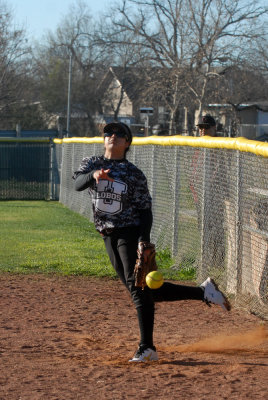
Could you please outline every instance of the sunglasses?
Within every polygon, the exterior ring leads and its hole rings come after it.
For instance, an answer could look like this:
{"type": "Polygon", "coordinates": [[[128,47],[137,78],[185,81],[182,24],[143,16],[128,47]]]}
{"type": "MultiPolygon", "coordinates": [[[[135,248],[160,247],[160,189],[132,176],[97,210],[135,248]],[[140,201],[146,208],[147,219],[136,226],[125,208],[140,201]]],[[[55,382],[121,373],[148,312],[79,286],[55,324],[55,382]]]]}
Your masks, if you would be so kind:
{"type": "Polygon", "coordinates": [[[108,137],[112,137],[112,135],[116,135],[119,138],[127,138],[126,134],[123,132],[105,132],[104,134],[104,138],[108,137]]]}

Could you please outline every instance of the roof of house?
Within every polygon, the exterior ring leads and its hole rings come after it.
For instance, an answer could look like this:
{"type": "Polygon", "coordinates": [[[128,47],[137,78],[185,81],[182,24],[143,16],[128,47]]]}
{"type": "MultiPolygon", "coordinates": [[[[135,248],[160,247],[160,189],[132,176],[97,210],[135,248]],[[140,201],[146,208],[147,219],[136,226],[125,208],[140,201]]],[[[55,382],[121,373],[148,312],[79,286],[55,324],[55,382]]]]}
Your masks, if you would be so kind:
{"type": "Polygon", "coordinates": [[[98,90],[99,88],[100,93],[104,94],[107,89],[114,79],[118,80],[118,82],[123,88],[128,97],[133,101],[137,99],[137,96],[141,88],[144,81],[142,70],[138,68],[134,67],[127,67],[111,66],[107,72],[104,76],[100,84],[98,90]]]}

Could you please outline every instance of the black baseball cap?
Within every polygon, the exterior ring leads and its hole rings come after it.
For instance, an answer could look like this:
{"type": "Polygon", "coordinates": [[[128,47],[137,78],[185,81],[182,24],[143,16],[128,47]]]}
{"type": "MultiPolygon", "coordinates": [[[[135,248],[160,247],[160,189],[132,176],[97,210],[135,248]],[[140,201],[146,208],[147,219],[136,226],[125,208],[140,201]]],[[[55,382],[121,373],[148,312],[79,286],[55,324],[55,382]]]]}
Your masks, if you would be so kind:
{"type": "Polygon", "coordinates": [[[116,133],[121,133],[125,134],[126,138],[127,141],[131,143],[132,141],[132,134],[130,128],[125,123],[119,122],[112,122],[105,125],[103,132],[106,133],[111,133],[109,132],[116,133]]]}
{"type": "Polygon", "coordinates": [[[198,126],[198,127],[202,129],[203,128],[209,128],[215,126],[216,126],[216,122],[214,118],[210,115],[204,115],[202,118],[202,122],[196,125],[198,126]]]}

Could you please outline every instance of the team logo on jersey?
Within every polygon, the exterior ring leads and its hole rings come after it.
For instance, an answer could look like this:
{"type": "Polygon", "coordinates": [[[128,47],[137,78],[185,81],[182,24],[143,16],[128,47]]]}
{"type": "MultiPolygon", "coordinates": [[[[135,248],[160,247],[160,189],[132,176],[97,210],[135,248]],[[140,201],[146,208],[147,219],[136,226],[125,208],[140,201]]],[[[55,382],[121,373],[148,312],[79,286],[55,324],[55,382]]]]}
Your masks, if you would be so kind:
{"type": "Polygon", "coordinates": [[[112,182],[107,180],[100,180],[97,186],[96,199],[96,209],[101,212],[109,214],[116,214],[122,212],[122,194],[125,194],[127,191],[127,186],[125,183],[116,180],[112,182]]]}

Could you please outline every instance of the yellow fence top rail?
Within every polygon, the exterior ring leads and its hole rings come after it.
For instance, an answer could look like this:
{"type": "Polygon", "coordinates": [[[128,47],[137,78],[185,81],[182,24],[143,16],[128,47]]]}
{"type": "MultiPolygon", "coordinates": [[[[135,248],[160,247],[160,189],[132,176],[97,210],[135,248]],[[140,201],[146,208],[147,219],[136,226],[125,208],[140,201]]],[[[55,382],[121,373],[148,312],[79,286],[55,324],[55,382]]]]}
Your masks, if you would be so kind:
{"type": "MultiPolygon", "coordinates": [[[[217,137],[213,138],[209,136],[198,137],[175,135],[177,136],[160,136],[138,137],[134,137],[132,143],[134,145],[148,145],[171,146],[185,146],[207,148],[213,148],[237,150],[244,152],[248,152],[265,157],[268,157],[268,143],[264,143],[256,140],[250,140],[242,137],[236,138],[217,137]]],[[[54,139],[54,143],[58,144],[67,143],[85,143],[89,144],[98,143],[103,143],[103,137],[97,137],[90,138],[86,137],[72,137],[74,138],[54,139]]]]}

